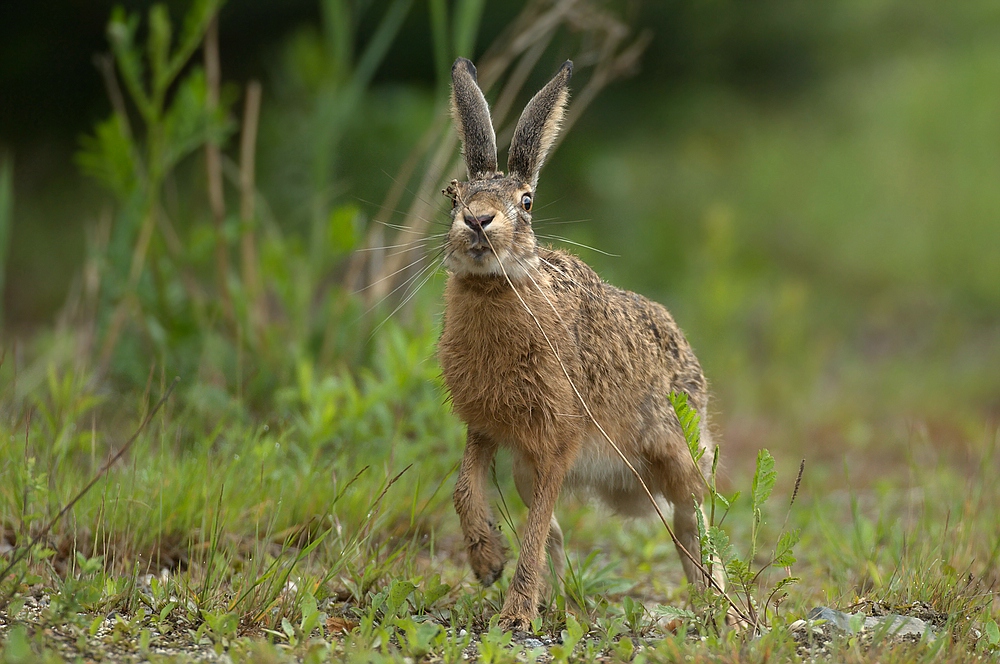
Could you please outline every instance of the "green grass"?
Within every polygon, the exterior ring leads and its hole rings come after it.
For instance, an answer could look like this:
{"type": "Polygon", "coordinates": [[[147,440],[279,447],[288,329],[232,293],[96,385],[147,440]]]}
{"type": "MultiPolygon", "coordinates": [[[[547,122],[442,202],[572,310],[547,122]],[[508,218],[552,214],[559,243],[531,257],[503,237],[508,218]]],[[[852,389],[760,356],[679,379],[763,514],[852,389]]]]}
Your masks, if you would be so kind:
{"type": "MultiPolygon", "coordinates": [[[[946,620],[935,643],[869,644],[864,637],[843,637],[827,645],[837,661],[861,661],[875,654],[885,661],[969,661],[996,650],[986,625],[997,616],[993,592],[1000,553],[997,472],[1000,436],[987,430],[943,452],[932,436],[912,435],[894,473],[853,487],[848,473],[806,471],[794,507],[787,509],[794,474],[780,474],[773,497],[762,505],[755,567],[766,562],[783,525],[802,531],[790,572],[801,580],[780,593],[777,607],[763,613],[771,630],[758,637],[716,628],[701,599],[690,603],[680,566],[666,533],[654,522],[619,523],[568,497],[559,508],[570,551],[565,586],[555,587],[535,628],[537,642],[514,642],[491,626],[506,585],[481,590],[463,563],[462,540],[450,503],[451,480],[462,448],[462,429],[447,410],[433,360],[433,328],[416,335],[390,323],[374,338],[380,363],[367,376],[324,375],[303,363],[296,383],[280,392],[274,416],[216,413],[185,406],[183,387],[142,432],[133,447],[3,581],[5,658],[16,662],[27,647],[38,656],[142,657],[159,649],[188,648],[284,661],[293,659],[438,657],[457,661],[465,648],[488,661],[509,661],[524,649],[529,660],[544,648],[577,661],[637,657],[642,661],[791,658],[798,651],[789,625],[817,604],[837,607],[881,603],[903,613],[923,602],[946,620]]],[[[7,560],[86,483],[163,391],[170,377],[154,370],[148,393],[125,399],[90,388],[86,376],[52,367],[37,384],[25,385],[37,372],[8,358],[0,368],[2,385],[0,516],[7,560]]],[[[731,542],[743,554],[751,538],[750,471],[731,467],[720,488],[727,497],[742,489],[724,523],[731,542]]],[[[525,516],[500,459],[497,502],[517,525],[525,516]]],[[[759,601],[789,572],[779,567],[763,573],[753,594],[759,601]]],[[[518,542],[506,525],[513,556],[518,542]]],[[[189,661],[178,649],[169,661],[189,661]]]]}

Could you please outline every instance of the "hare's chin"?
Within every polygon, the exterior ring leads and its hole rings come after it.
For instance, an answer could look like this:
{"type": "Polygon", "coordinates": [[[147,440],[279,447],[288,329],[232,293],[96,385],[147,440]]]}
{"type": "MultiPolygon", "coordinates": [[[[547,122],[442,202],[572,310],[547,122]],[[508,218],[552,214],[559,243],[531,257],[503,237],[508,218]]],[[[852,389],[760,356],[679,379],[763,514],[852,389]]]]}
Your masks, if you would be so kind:
{"type": "Polygon", "coordinates": [[[519,281],[525,278],[529,270],[537,270],[538,260],[536,256],[532,256],[518,260],[513,257],[510,251],[502,249],[500,259],[490,250],[476,257],[467,253],[450,256],[446,262],[446,268],[452,272],[459,275],[494,276],[506,276],[515,281],[519,281]]]}

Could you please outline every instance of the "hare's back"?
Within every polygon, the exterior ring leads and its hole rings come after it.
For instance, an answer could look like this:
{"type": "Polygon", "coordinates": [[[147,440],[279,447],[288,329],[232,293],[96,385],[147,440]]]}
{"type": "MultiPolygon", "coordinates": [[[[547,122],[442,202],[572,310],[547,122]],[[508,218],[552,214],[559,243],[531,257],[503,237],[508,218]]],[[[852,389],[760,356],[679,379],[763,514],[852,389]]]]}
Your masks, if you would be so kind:
{"type": "Polygon", "coordinates": [[[696,408],[702,408],[707,401],[705,380],[699,363],[689,343],[669,312],[664,306],[636,293],[618,288],[605,282],[579,258],[561,251],[549,251],[539,254],[553,276],[553,285],[563,301],[574,301],[573,319],[583,381],[594,399],[613,395],[650,398],[649,391],[656,390],[663,399],[674,390],[687,394],[696,408]]]}

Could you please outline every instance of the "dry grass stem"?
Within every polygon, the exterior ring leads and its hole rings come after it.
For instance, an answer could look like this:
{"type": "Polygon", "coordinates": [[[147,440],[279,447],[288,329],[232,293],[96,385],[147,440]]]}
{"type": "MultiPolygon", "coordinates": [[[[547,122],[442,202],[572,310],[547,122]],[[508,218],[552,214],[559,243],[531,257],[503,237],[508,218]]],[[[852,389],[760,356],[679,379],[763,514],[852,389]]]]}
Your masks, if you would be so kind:
{"type": "MultiPolygon", "coordinates": [[[[650,35],[644,32],[629,42],[630,28],[617,17],[586,0],[541,0],[528,4],[511,24],[486,50],[478,62],[479,86],[488,92],[500,85],[492,116],[500,143],[509,141],[514,123],[508,121],[508,115],[533,70],[561,28],[578,35],[581,45],[573,60],[593,68],[593,73],[574,101],[563,122],[564,132],[578,119],[600,91],[615,79],[632,73],[649,41],[650,35]]],[[[458,175],[461,167],[457,149],[457,137],[450,131],[442,135],[443,128],[439,119],[432,126],[399,170],[393,186],[380,209],[378,221],[388,222],[422,154],[426,155],[437,139],[437,147],[426,160],[426,167],[397,233],[384,238],[382,231],[371,230],[361,251],[353,256],[346,283],[355,290],[367,292],[368,303],[379,302],[395,292],[398,284],[411,276],[403,267],[414,262],[413,255],[423,251],[419,247],[389,255],[377,249],[386,245],[398,245],[400,237],[426,236],[437,211],[437,193],[443,185],[458,175]]]]}

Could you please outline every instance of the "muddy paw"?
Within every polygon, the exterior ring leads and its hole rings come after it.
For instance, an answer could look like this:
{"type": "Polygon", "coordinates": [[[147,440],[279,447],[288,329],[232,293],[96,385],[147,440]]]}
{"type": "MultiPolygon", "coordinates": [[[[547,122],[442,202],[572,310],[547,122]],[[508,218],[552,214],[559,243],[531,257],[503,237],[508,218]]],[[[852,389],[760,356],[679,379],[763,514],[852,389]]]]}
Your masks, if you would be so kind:
{"type": "Polygon", "coordinates": [[[504,569],[506,556],[504,548],[498,531],[494,530],[488,539],[480,541],[469,546],[469,557],[470,565],[476,576],[484,586],[490,586],[500,577],[504,569]]]}

